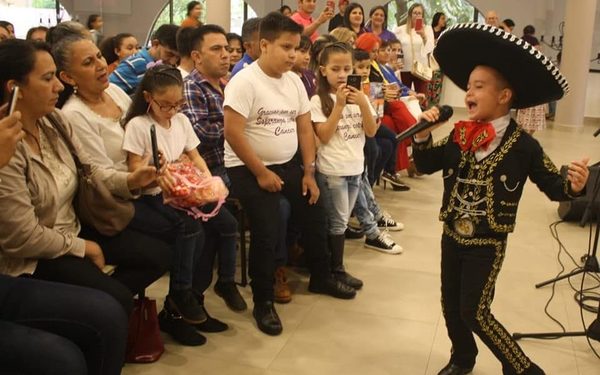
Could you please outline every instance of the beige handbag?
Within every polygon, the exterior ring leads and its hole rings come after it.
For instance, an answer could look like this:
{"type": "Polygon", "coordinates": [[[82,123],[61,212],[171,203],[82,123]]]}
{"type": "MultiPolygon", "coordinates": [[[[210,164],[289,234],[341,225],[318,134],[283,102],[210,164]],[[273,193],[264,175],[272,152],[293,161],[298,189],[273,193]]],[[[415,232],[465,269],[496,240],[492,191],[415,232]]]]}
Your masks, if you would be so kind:
{"type": "Polygon", "coordinates": [[[440,67],[438,63],[433,54],[434,53],[430,53],[429,55],[428,53],[428,60],[430,69],[435,72],[440,70],[440,67]]]}
{"type": "Polygon", "coordinates": [[[413,64],[411,68],[411,74],[421,80],[426,81],[431,81],[432,77],[433,77],[433,73],[432,69],[428,66],[422,63],[415,58],[416,57],[414,49],[412,34],[412,29],[409,33],[411,46],[412,56],[413,60],[413,64]]]}
{"type": "Polygon", "coordinates": [[[68,148],[74,160],[78,174],[78,190],[74,204],[75,211],[78,217],[82,223],[89,225],[95,229],[101,234],[107,236],[113,236],[125,229],[134,216],[134,205],[129,201],[112,195],[102,180],[91,174],[91,166],[80,161],[76,150],[65,127],[53,114],[46,116],[61,137],[68,148]]]}

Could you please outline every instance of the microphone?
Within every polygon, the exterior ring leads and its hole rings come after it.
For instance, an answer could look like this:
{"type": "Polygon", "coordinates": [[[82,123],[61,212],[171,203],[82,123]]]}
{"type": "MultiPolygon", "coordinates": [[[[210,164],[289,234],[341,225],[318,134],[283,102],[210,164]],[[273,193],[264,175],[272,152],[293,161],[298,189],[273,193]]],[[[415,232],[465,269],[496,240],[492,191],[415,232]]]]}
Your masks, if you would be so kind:
{"type": "Polygon", "coordinates": [[[442,106],[438,106],[440,114],[438,120],[434,122],[430,122],[424,119],[422,119],[412,127],[408,129],[403,132],[396,135],[396,140],[401,141],[407,138],[411,137],[420,132],[437,124],[447,121],[453,114],[453,108],[447,105],[442,106]]]}

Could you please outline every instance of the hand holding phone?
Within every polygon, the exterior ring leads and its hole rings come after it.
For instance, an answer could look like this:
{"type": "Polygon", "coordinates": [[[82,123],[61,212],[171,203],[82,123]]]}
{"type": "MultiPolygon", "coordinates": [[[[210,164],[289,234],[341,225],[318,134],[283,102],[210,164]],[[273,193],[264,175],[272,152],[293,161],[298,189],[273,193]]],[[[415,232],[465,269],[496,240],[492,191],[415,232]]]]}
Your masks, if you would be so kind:
{"type": "Polygon", "coordinates": [[[157,142],[156,132],[156,128],[154,124],[152,124],[150,130],[152,148],[152,152],[153,162],[157,172],[157,174],[160,169],[160,161],[157,142]]]}
{"type": "Polygon", "coordinates": [[[8,111],[7,115],[10,116],[14,111],[16,107],[17,99],[18,101],[19,88],[18,86],[14,86],[10,96],[9,103],[8,111]]]}
{"type": "Polygon", "coordinates": [[[423,18],[417,18],[415,21],[415,30],[417,31],[421,31],[423,28],[423,18]]]}
{"type": "Polygon", "coordinates": [[[362,77],[361,75],[357,75],[351,74],[353,75],[348,75],[347,80],[347,85],[355,88],[360,91],[362,88],[362,77]]]}

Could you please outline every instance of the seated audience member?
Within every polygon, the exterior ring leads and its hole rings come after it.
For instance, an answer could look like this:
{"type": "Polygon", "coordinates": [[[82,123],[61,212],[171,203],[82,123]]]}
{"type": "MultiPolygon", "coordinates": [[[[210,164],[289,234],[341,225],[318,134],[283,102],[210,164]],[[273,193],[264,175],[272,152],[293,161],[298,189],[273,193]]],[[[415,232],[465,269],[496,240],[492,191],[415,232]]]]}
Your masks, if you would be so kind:
{"type": "Polygon", "coordinates": [[[507,18],[501,22],[500,27],[505,31],[511,33],[513,32],[515,26],[515,22],[511,19],[507,18]]]}
{"type": "Polygon", "coordinates": [[[339,41],[335,37],[329,34],[325,34],[318,37],[313,43],[310,52],[310,56],[309,69],[316,74],[318,70],[318,57],[323,48],[328,44],[333,43],[339,41]]]}
{"type": "Polygon", "coordinates": [[[329,35],[333,37],[337,40],[341,42],[346,43],[350,46],[353,46],[357,38],[357,36],[355,32],[345,27],[339,27],[331,31],[329,35]]]}
{"type": "Polygon", "coordinates": [[[4,28],[8,33],[8,35],[7,39],[15,39],[15,34],[14,25],[8,21],[2,20],[0,22],[0,27],[4,28]]]}
{"type": "Polygon", "coordinates": [[[309,99],[316,94],[316,78],[314,73],[310,70],[308,68],[310,61],[310,51],[312,44],[311,39],[303,35],[300,42],[299,46],[296,50],[296,59],[292,71],[298,74],[306,90],[309,99]]]}
{"type": "Polygon", "coordinates": [[[499,25],[499,17],[496,11],[494,10],[489,10],[486,14],[485,18],[485,22],[486,24],[491,26],[498,27],[499,25]]]}
{"type": "Polygon", "coordinates": [[[202,23],[200,20],[202,13],[203,7],[202,9],[202,4],[198,1],[190,1],[187,5],[187,9],[186,18],[182,21],[180,26],[183,28],[198,27],[202,25],[202,23]]]}
{"type": "Polygon", "coordinates": [[[343,26],[355,32],[359,36],[365,32],[365,26],[364,11],[362,5],[354,2],[349,4],[346,8],[344,13],[343,26]]]}
{"type": "Polygon", "coordinates": [[[285,5],[284,5],[279,8],[279,12],[283,15],[287,17],[290,17],[292,14],[292,10],[289,6],[285,5]]]}
{"type": "MultiPolygon", "coordinates": [[[[20,40],[0,42],[0,86],[11,89],[18,84],[20,91],[16,107],[22,114],[22,122],[26,137],[18,144],[16,153],[7,166],[0,170],[0,208],[11,215],[0,215],[0,273],[15,276],[28,274],[35,278],[86,286],[105,291],[116,299],[128,314],[132,308],[132,294],[138,294],[163,275],[168,265],[169,251],[165,244],[126,228],[115,236],[110,237],[99,234],[91,227],[80,224],[74,209],[73,199],[78,189],[78,178],[74,160],[66,142],[72,142],[82,163],[90,163],[93,175],[103,181],[112,193],[126,199],[132,197],[133,192],[156,179],[156,168],[144,166],[132,173],[120,172],[103,168],[93,163],[72,131],[71,122],[59,111],[54,108],[63,86],[55,75],[56,67],[47,46],[20,40]],[[118,265],[111,277],[102,272],[105,263],[118,265]],[[70,139],[65,140],[56,126],[64,128],[70,139]]],[[[0,102],[6,102],[6,92],[1,92],[0,102]]],[[[88,39],[84,41],[96,48],[88,39]]]]}
{"type": "Polygon", "coordinates": [[[365,26],[365,31],[370,32],[374,34],[379,37],[383,41],[389,41],[396,38],[394,33],[393,33],[387,29],[387,12],[385,6],[378,5],[372,8],[369,13],[369,20],[365,26]]]}
{"type": "Polygon", "coordinates": [[[179,55],[180,59],[179,64],[177,67],[180,72],[183,79],[185,79],[194,69],[194,62],[191,56],[192,50],[192,44],[190,40],[196,28],[180,28],[177,33],[177,48],[179,55]]]}
{"type": "Polygon", "coordinates": [[[291,204],[293,217],[300,225],[308,264],[311,274],[309,288],[310,292],[327,294],[340,298],[354,298],[356,291],[332,277],[327,246],[326,221],[324,209],[319,200],[319,191],[314,177],[316,149],[310,118],[310,105],[299,77],[290,71],[295,58],[293,51],[299,43],[303,27],[277,12],[272,12],[263,18],[260,29],[260,44],[262,53],[260,59],[231,80],[225,90],[224,114],[225,132],[225,165],[232,184],[232,195],[240,199],[249,219],[252,240],[250,246],[250,272],[254,304],[253,315],[260,330],[271,335],[279,335],[283,328],[273,304],[273,283],[275,268],[275,256],[279,227],[277,217],[281,195],[285,196],[291,204]],[[299,145],[302,156],[303,169],[294,157],[299,145]]]}
{"type": "Polygon", "coordinates": [[[87,24],[87,28],[90,32],[93,41],[97,46],[101,43],[104,38],[103,33],[102,35],[103,20],[102,16],[97,14],[92,14],[88,17],[87,24]]]}
{"type": "Polygon", "coordinates": [[[298,7],[296,12],[291,15],[291,19],[303,27],[303,31],[302,34],[307,36],[314,42],[319,35],[317,29],[322,25],[332,19],[334,15],[333,10],[326,6],[323,11],[316,20],[313,20],[312,15],[315,11],[316,7],[316,0],[298,0],[298,7]]]}
{"type": "Polygon", "coordinates": [[[234,77],[238,72],[259,58],[261,52],[259,44],[259,28],[261,20],[260,18],[250,18],[243,23],[242,30],[242,36],[244,53],[243,57],[239,60],[231,71],[230,79],[234,77]]]}
{"type": "MultiPolygon", "coordinates": [[[[229,187],[230,183],[225,169],[223,158],[224,151],[223,120],[223,100],[224,84],[223,79],[227,76],[229,67],[229,54],[225,31],[218,25],[205,25],[193,30],[186,49],[190,49],[195,68],[184,82],[182,113],[188,118],[195,133],[200,141],[197,150],[206,163],[212,175],[221,177],[229,187]]],[[[204,288],[208,287],[212,278],[212,268],[217,252],[219,262],[217,282],[214,287],[215,293],[224,299],[228,307],[235,311],[245,311],[247,307],[234,282],[236,266],[236,246],[237,224],[227,207],[222,207],[218,216],[207,221],[204,225],[206,230],[207,244],[202,253],[199,267],[201,267],[200,275],[209,278],[204,288]],[[229,223],[229,229],[222,229],[229,223]]]]}
{"type": "Polygon", "coordinates": [[[0,25],[0,42],[10,39],[11,39],[11,35],[9,30],[4,26],[0,25]]]}
{"type": "Polygon", "coordinates": [[[71,35],[78,35],[85,38],[92,40],[92,37],[89,30],[85,28],[85,26],[78,22],[72,21],[65,21],[53,27],[50,27],[46,35],[46,41],[51,47],[60,40],[65,37],[71,35]]]}
{"type": "MultiPolygon", "coordinates": [[[[55,46],[54,51],[59,69],[59,74],[66,88],[65,92],[72,92],[72,87],[76,86],[78,90],[76,94],[68,95],[66,103],[62,108],[65,115],[73,123],[74,131],[82,142],[84,149],[90,153],[93,162],[108,169],[123,172],[128,171],[127,154],[122,149],[124,138],[124,130],[122,125],[132,100],[119,88],[105,79],[99,80],[93,78],[106,66],[102,59],[94,58],[98,52],[89,41],[68,37],[55,46]],[[86,68],[84,61],[94,59],[91,68],[86,68]]],[[[175,246],[174,239],[181,227],[171,225],[161,216],[143,206],[136,207],[134,218],[130,224],[130,228],[157,239],[159,244],[163,241],[175,246]],[[139,221],[150,224],[139,225],[139,221]]],[[[162,330],[172,335],[177,341],[187,345],[200,345],[207,340],[181,319],[174,320],[169,312],[175,309],[169,305],[170,298],[167,298],[167,304],[159,316],[159,322],[162,330]]],[[[196,233],[197,253],[203,249],[203,234],[196,233]]],[[[196,232],[201,232],[202,228],[193,223],[196,232]]],[[[205,322],[197,325],[204,328],[205,322]]],[[[203,314],[208,318],[205,309],[203,314]]]]}
{"type": "Polygon", "coordinates": [[[330,33],[337,28],[342,27],[343,27],[343,21],[345,10],[350,1],[346,0],[339,0],[338,3],[338,7],[339,11],[333,17],[329,22],[328,26],[328,30],[330,33]]]}
{"type": "Polygon", "coordinates": [[[0,374],[83,374],[120,375],[124,360],[127,334],[127,316],[116,300],[102,291],[70,285],[20,277],[18,278],[0,275],[0,352],[0,374]],[[35,345],[35,359],[32,358],[32,345],[35,345]]]}
{"type": "Polygon", "coordinates": [[[166,24],[161,26],[154,32],[151,42],[151,47],[147,49],[143,49],[139,52],[127,58],[121,62],[109,77],[110,82],[118,86],[129,95],[134,93],[136,88],[150,64],[160,61],[163,63],[176,66],[179,58],[177,51],[176,36],[178,29],[175,25],[166,24]]]}
{"type": "Polygon", "coordinates": [[[235,33],[227,33],[226,37],[229,46],[230,62],[230,66],[229,71],[231,72],[236,64],[242,59],[244,52],[243,44],[243,40],[241,36],[235,33]]]}
{"type": "Polygon", "coordinates": [[[44,26],[39,26],[37,27],[33,27],[29,29],[26,36],[26,40],[45,42],[46,41],[46,37],[48,30],[48,28],[44,26]]]}
{"type": "Polygon", "coordinates": [[[110,74],[115,70],[119,63],[128,57],[138,52],[140,50],[137,39],[130,33],[120,33],[115,36],[106,38],[100,43],[99,48],[108,65],[108,73],[110,74]]]}

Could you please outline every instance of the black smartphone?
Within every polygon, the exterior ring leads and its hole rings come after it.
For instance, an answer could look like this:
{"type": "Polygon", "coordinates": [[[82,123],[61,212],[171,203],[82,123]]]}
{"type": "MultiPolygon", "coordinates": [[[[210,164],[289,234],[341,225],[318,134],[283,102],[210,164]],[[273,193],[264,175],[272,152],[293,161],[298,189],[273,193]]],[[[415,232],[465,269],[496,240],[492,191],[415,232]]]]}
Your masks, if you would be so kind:
{"type": "Polygon", "coordinates": [[[18,98],[19,88],[18,86],[15,86],[12,91],[10,96],[8,110],[8,116],[9,116],[14,112],[18,98]]]}
{"type": "Polygon", "coordinates": [[[156,132],[156,128],[154,124],[152,124],[150,130],[152,149],[152,153],[154,166],[155,166],[157,171],[160,170],[160,161],[159,157],[157,141],[156,132]]]}
{"type": "Polygon", "coordinates": [[[347,78],[347,85],[355,88],[360,91],[362,86],[362,76],[360,75],[356,75],[352,74],[354,75],[349,75],[347,78]]]}

